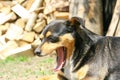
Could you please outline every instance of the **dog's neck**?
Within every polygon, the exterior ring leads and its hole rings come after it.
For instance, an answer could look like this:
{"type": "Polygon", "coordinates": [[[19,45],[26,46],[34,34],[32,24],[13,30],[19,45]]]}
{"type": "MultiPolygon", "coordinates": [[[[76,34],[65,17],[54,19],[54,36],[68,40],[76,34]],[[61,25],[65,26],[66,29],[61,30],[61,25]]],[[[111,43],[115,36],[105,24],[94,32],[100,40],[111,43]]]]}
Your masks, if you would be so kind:
{"type": "MultiPolygon", "coordinates": [[[[85,28],[81,28],[83,29],[77,29],[74,34],[75,40],[75,50],[73,52],[72,61],[73,59],[72,63],[73,61],[73,67],[74,67],[73,71],[75,71],[82,67],[86,62],[86,60],[84,60],[85,55],[85,53],[86,55],[89,50],[91,45],[92,45],[97,42],[97,40],[101,37],[97,35],[90,31],[85,28]]],[[[88,57],[87,59],[89,59],[88,57]]]]}

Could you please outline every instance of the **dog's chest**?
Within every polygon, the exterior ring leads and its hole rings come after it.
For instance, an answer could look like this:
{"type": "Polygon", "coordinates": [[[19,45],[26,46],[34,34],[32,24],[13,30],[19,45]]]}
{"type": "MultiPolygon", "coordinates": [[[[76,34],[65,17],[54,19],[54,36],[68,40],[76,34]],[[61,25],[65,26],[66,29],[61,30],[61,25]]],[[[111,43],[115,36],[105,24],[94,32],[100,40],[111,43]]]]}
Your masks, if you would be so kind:
{"type": "Polygon", "coordinates": [[[66,61],[66,63],[64,67],[64,75],[70,80],[71,80],[71,67],[70,62],[66,61]]]}
{"type": "Polygon", "coordinates": [[[70,62],[66,62],[65,66],[64,67],[64,74],[67,79],[68,77],[68,80],[77,80],[79,79],[75,78],[74,73],[72,73],[72,64],[71,66],[70,62]]]}

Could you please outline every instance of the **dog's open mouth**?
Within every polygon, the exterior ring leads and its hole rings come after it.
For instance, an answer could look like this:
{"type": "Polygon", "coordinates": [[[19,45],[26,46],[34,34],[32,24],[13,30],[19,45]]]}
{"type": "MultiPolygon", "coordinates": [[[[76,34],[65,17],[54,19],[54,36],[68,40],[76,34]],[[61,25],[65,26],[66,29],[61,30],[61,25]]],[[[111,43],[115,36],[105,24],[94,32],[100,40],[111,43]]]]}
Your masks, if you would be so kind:
{"type": "Polygon", "coordinates": [[[53,70],[57,71],[61,70],[63,68],[66,61],[66,55],[67,51],[66,53],[67,49],[64,47],[60,47],[56,49],[57,57],[57,65],[55,69],[53,70]]]}

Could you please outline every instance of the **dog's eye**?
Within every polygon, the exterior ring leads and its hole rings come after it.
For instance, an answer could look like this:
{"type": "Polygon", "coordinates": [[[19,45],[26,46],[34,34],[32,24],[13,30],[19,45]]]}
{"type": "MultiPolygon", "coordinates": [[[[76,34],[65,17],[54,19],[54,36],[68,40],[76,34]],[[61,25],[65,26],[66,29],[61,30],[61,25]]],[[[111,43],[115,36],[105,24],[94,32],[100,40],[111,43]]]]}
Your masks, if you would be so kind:
{"type": "Polygon", "coordinates": [[[54,43],[59,41],[59,38],[54,36],[49,36],[48,39],[48,41],[54,43]]]}

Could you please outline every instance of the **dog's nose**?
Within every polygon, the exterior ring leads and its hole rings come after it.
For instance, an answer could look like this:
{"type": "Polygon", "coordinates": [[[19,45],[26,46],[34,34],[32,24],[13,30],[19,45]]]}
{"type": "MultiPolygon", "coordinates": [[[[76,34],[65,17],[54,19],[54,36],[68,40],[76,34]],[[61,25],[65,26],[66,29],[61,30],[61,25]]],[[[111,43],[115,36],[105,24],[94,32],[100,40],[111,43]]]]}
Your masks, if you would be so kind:
{"type": "Polygon", "coordinates": [[[41,53],[40,50],[36,50],[34,51],[35,55],[40,56],[41,53]]]}

